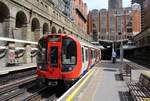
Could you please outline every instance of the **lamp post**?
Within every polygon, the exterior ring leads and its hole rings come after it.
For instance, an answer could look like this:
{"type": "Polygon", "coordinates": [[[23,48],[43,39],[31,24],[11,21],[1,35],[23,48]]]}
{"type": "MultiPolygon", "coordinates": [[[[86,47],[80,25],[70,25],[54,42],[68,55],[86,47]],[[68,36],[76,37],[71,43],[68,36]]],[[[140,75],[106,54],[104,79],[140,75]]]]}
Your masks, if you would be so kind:
{"type": "Polygon", "coordinates": [[[123,41],[122,36],[121,34],[121,38],[120,51],[120,59],[121,65],[123,62],[123,53],[124,55],[123,50],[123,41]]]}

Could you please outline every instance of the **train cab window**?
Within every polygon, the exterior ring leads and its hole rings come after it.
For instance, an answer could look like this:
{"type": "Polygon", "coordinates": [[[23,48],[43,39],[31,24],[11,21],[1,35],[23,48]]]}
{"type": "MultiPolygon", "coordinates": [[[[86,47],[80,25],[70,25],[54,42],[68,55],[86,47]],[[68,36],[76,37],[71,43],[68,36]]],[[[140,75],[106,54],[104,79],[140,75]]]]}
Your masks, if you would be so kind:
{"type": "Polygon", "coordinates": [[[47,59],[47,40],[43,39],[40,39],[38,43],[38,49],[36,59],[38,69],[45,70],[47,70],[47,62],[48,64],[47,59]]]}
{"type": "Polygon", "coordinates": [[[70,38],[66,37],[65,36],[62,40],[62,64],[65,65],[75,65],[77,60],[77,49],[75,41],[70,38]]]}
{"type": "Polygon", "coordinates": [[[48,41],[53,42],[60,41],[61,39],[59,35],[51,35],[50,37],[49,35],[48,41]]]}
{"type": "Polygon", "coordinates": [[[58,67],[58,47],[56,46],[52,46],[50,49],[50,66],[53,67],[58,67]]]}
{"type": "Polygon", "coordinates": [[[36,59],[38,60],[36,60],[38,64],[45,63],[47,62],[47,55],[46,55],[47,53],[46,49],[47,51],[47,41],[44,39],[40,39],[38,43],[38,47],[37,58],[36,59]]]}
{"type": "Polygon", "coordinates": [[[82,62],[84,62],[84,48],[82,48],[82,62]]]}

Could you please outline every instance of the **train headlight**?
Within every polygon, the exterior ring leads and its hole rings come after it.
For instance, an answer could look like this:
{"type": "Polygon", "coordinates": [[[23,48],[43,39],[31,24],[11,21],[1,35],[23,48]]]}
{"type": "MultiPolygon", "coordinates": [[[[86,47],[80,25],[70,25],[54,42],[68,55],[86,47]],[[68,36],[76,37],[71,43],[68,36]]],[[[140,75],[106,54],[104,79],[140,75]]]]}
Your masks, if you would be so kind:
{"type": "Polygon", "coordinates": [[[71,71],[74,69],[71,67],[69,67],[68,70],[71,71]]]}
{"type": "Polygon", "coordinates": [[[42,69],[42,66],[40,65],[37,67],[40,69],[42,69]]]}
{"type": "Polygon", "coordinates": [[[72,65],[63,65],[62,68],[62,72],[68,72],[73,70],[74,66],[72,65]]]}

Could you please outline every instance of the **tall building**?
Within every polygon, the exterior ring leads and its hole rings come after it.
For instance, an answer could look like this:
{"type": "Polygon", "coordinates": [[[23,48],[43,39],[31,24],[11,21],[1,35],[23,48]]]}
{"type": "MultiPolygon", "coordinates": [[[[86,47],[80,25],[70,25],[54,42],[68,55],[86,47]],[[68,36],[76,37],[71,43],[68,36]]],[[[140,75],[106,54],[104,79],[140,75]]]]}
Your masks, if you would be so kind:
{"type": "Polygon", "coordinates": [[[71,17],[71,14],[72,2],[71,0],[47,0],[52,3],[53,3],[54,6],[63,12],[66,16],[71,17]]]}
{"type": "Polygon", "coordinates": [[[116,9],[106,10],[108,9],[95,10],[95,9],[89,12],[88,19],[88,28],[91,30],[88,30],[88,34],[93,34],[93,39],[96,41],[103,39],[103,40],[107,39],[108,40],[113,40],[121,38],[120,35],[121,34],[125,37],[127,38],[132,37],[133,33],[132,33],[136,28],[133,29],[132,14],[131,10],[133,10],[129,7],[120,9],[116,9]]]}
{"type": "Polygon", "coordinates": [[[87,4],[82,1],[84,0],[69,0],[72,1],[71,16],[71,18],[74,23],[81,28],[87,33],[87,4]]]}
{"type": "Polygon", "coordinates": [[[136,41],[136,45],[138,48],[142,48],[143,50],[143,47],[148,47],[149,49],[150,43],[150,33],[149,35],[150,31],[150,20],[149,19],[150,15],[150,11],[149,13],[150,9],[150,0],[132,0],[132,4],[136,3],[140,4],[141,8],[141,30],[142,30],[139,34],[135,36],[134,40],[136,41]]]}
{"type": "MultiPolygon", "coordinates": [[[[144,8],[144,2],[145,0],[132,0],[132,4],[136,3],[140,4],[141,8],[141,30],[143,31],[145,28],[145,24],[144,17],[145,15],[144,10],[145,6],[144,8]]],[[[148,1],[150,0],[147,0],[148,1]]]]}
{"type": "Polygon", "coordinates": [[[133,35],[137,35],[140,31],[141,33],[141,6],[138,4],[136,3],[132,5],[132,18],[133,24],[132,25],[133,31],[133,35]]]}
{"type": "Polygon", "coordinates": [[[117,9],[122,8],[122,0],[109,0],[108,5],[108,9],[117,9]]]}
{"type": "Polygon", "coordinates": [[[132,4],[137,3],[139,3],[141,7],[141,23],[142,31],[150,27],[150,19],[149,21],[150,14],[149,9],[150,11],[150,0],[132,0],[132,4]]]}
{"type": "Polygon", "coordinates": [[[69,18],[78,26],[80,26],[78,27],[83,29],[81,30],[85,31],[80,33],[87,33],[87,4],[82,1],[84,0],[47,0],[50,1],[56,6],[54,7],[58,8],[60,10],[69,18]]]}
{"type": "Polygon", "coordinates": [[[145,0],[144,3],[144,21],[145,29],[150,28],[150,19],[149,21],[150,15],[150,11],[149,13],[150,9],[150,0],[145,0]]]}
{"type": "Polygon", "coordinates": [[[99,32],[103,33],[103,34],[107,32],[108,32],[108,26],[109,28],[108,23],[107,19],[108,21],[107,16],[108,18],[107,10],[105,9],[101,9],[99,13],[99,22],[98,20],[99,24],[99,32]]]}
{"type": "Polygon", "coordinates": [[[99,31],[99,21],[96,20],[99,19],[99,11],[96,9],[95,9],[91,12],[92,14],[92,24],[93,34],[93,38],[96,42],[97,40],[97,38],[98,34],[97,34],[99,31]]]}

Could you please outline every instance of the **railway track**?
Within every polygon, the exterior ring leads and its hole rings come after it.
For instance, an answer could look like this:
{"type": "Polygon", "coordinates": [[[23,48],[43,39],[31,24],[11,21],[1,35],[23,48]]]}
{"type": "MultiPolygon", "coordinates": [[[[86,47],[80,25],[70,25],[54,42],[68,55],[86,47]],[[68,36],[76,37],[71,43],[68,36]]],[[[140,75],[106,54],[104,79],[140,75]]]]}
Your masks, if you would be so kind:
{"type": "Polygon", "coordinates": [[[17,80],[9,84],[3,85],[0,86],[0,101],[5,101],[15,97],[19,95],[24,93],[25,91],[24,87],[29,88],[34,85],[36,84],[32,81],[35,81],[37,76],[35,75],[28,77],[21,80],[17,80]]]}
{"type": "Polygon", "coordinates": [[[30,76],[35,75],[36,71],[36,68],[32,67],[34,68],[32,68],[25,70],[12,71],[7,74],[2,75],[4,74],[0,75],[0,86],[8,84],[16,80],[22,80],[22,79],[30,76]]]}
{"type": "Polygon", "coordinates": [[[14,86],[10,87],[10,85],[7,89],[7,87],[2,89],[0,89],[0,101],[56,101],[65,91],[66,90],[62,90],[61,91],[62,87],[56,86],[57,87],[52,87],[40,84],[40,85],[38,84],[36,80],[32,80],[34,81],[28,82],[28,83],[17,86],[18,85],[14,86]]]}
{"type": "Polygon", "coordinates": [[[34,80],[36,80],[37,76],[35,75],[28,77],[21,80],[17,80],[11,83],[5,85],[1,85],[0,88],[0,95],[4,93],[6,93],[13,90],[26,83],[30,82],[34,80]]]}
{"type": "Polygon", "coordinates": [[[41,86],[41,89],[39,89],[35,92],[33,93],[29,96],[22,100],[20,101],[56,101],[60,96],[66,92],[65,90],[58,86],[54,87],[46,86],[42,87],[41,86]]]}
{"type": "Polygon", "coordinates": [[[8,83],[4,85],[0,85],[0,101],[56,101],[66,90],[66,89],[64,90],[62,86],[63,85],[59,85],[55,87],[52,87],[40,84],[37,78],[37,75],[29,75],[28,77],[24,77],[24,78],[17,80],[19,79],[17,79],[12,82],[8,83]]]}
{"type": "Polygon", "coordinates": [[[150,61],[140,59],[132,58],[126,58],[129,60],[135,63],[144,67],[145,68],[150,69],[150,61]]]}
{"type": "Polygon", "coordinates": [[[37,101],[39,99],[40,100],[41,99],[41,95],[38,95],[44,91],[44,90],[48,89],[48,87],[44,87],[40,89],[39,89],[35,92],[26,98],[21,101],[35,101],[36,100],[37,101]]]}

